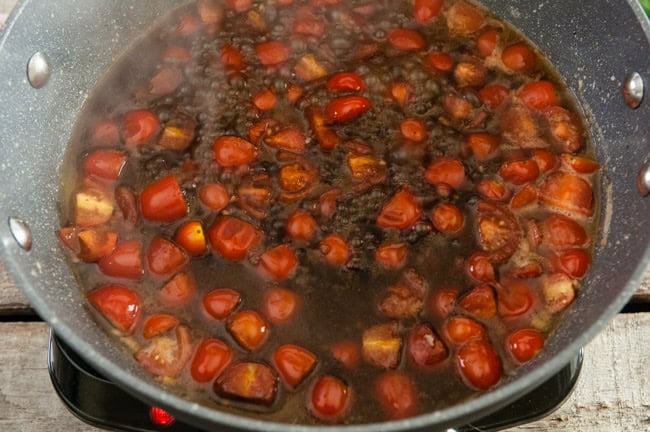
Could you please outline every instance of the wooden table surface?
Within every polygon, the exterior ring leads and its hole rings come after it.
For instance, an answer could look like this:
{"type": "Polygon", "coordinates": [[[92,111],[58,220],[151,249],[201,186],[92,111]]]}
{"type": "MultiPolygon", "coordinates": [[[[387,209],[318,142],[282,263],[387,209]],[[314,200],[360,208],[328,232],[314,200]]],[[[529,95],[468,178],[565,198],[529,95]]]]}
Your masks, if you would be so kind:
{"type": "MultiPolygon", "coordinates": [[[[509,429],[508,432],[547,432],[560,430],[580,432],[650,431],[650,271],[646,271],[645,279],[632,301],[637,312],[619,314],[600,335],[585,348],[585,362],[577,385],[572,395],[559,409],[542,420],[509,429]]],[[[85,424],[70,414],[56,395],[51,385],[47,370],[47,349],[48,327],[35,316],[19,289],[13,282],[0,262],[0,356],[0,432],[78,432],[99,430],[85,424]]],[[[15,4],[16,0],[0,0],[0,27],[15,4]]]]}

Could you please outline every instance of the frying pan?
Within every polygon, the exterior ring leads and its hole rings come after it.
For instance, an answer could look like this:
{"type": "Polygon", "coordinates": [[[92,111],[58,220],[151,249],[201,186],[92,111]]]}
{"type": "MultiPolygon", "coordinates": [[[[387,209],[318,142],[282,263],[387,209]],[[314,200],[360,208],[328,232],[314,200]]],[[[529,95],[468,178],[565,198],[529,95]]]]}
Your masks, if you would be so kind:
{"type": "MultiPolygon", "coordinates": [[[[107,338],[88,311],[54,233],[59,228],[58,197],[65,151],[76,118],[88,95],[104,72],[153,22],[184,1],[164,0],[134,1],[74,0],[19,1],[0,40],[0,257],[37,312],[67,344],[75,348],[86,361],[125,390],[151,404],[161,406],[183,420],[200,427],[222,430],[322,431],[330,428],[270,423],[213,410],[181,398],[165,390],[107,338]],[[36,51],[44,55],[31,64],[50,73],[32,77],[37,89],[31,86],[26,75],[26,63],[36,51]]],[[[487,0],[483,3],[525,33],[556,66],[584,108],[599,160],[603,163],[601,226],[590,272],[574,304],[540,354],[503,381],[499,387],[465,403],[414,418],[378,424],[341,427],[347,431],[443,430],[495,411],[558,371],[619,311],[638,286],[650,258],[650,198],[642,198],[637,190],[637,174],[650,155],[650,100],[633,110],[625,104],[621,92],[626,77],[635,71],[650,84],[650,25],[636,0],[566,0],[561,2],[542,0],[487,0]]]]}

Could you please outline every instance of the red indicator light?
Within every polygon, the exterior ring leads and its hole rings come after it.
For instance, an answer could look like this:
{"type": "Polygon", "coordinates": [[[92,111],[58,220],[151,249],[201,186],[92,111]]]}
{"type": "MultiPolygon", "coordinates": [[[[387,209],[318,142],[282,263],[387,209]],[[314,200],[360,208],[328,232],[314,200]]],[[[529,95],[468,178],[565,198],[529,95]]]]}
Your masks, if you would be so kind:
{"type": "Polygon", "coordinates": [[[174,423],[175,419],[172,415],[162,409],[158,407],[151,407],[149,411],[151,421],[155,424],[161,426],[169,426],[174,423]]]}

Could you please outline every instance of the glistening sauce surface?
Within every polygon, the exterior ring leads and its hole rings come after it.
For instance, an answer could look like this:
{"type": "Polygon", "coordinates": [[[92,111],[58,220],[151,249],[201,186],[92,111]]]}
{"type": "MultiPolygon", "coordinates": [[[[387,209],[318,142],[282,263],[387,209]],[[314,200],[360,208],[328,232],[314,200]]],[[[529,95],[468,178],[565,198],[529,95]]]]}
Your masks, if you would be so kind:
{"type": "Polygon", "coordinates": [[[178,10],[119,61],[89,99],[69,151],[75,175],[64,194],[61,238],[90,303],[109,329],[142,366],[175,391],[215,408],[287,423],[367,423],[418,415],[451,406],[489,389],[538,352],[590,266],[597,164],[586,155],[586,132],[571,96],[547,64],[518,33],[476,5],[460,1],[417,0],[413,2],[313,0],[231,1],[201,1],[178,10]]]}

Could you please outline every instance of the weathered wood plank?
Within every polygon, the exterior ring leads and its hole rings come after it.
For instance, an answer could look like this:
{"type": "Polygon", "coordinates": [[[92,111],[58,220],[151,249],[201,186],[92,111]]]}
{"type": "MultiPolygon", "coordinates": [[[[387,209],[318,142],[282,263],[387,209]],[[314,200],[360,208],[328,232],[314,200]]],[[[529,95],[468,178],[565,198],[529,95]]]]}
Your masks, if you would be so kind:
{"type": "MultiPolygon", "coordinates": [[[[621,314],[586,348],[585,363],[577,388],[569,400],[557,411],[546,418],[531,424],[511,429],[507,432],[547,432],[561,430],[577,432],[648,431],[650,426],[650,375],[647,368],[647,362],[650,357],[650,313],[637,314],[621,314]]],[[[50,432],[67,432],[96,431],[72,416],[57,398],[51,386],[46,367],[47,347],[47,326],[42,323],[0,323],[0,346],[13,348],[0,350],[0,431],[38,432],[46,430],[50,432]]]]}

